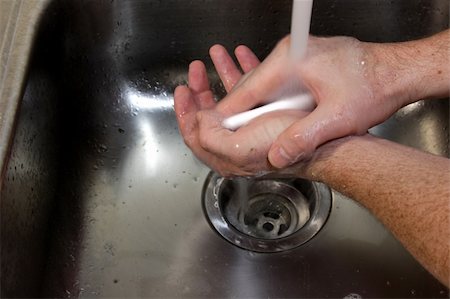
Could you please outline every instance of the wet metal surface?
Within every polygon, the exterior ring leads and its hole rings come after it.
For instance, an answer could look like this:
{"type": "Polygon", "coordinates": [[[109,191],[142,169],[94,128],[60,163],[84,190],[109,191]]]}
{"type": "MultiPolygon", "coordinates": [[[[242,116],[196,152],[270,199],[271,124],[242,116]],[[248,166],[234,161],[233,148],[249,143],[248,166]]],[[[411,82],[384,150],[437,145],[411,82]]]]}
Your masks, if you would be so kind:
{"type": "MultiPolygon", "coordinates": [[[[202,211],[201,200],[202,187],[209,170],[192,156],[179,135],[173,109],[173,89],[186,81],[187,65],[192,59],[206,59],[213,81],[213,88],[218,98],[224,93],[207,57],[208,49],[213,43],[222,43],[231,50],[240,43],[248,44],[262,59],[289,30],[291,1],[248,0],[86,1],[51,1],[40,23],[15,130],[1,184],[1,293],[6,297],[193,297],[343,297],[352,294],[369,297],[448,297],[448,290],[423,269],[370,213],[352,200],[333,191],[333,206],[325,226],[310,242],[291,250],[273,254],[256,253],[238,248],[223,239],[211,228],[202,211]]],[[[399,41],[425,36],[448,27],[449,2],[445,0],[404,0],[398,1],[326,0],[316,1],[313,12],[312,33],[322,35],[343,34],[373,41],[399,41]]],[[[385,123],[371,130],[375,134],[443,156],[449,156],[448,124],[449,100],[436,100],[407,106],[385,123]]]]}
{"type": "Polygon", "coordinates": [[[259,178],[247,179],[243,178],[237,179],[226,179],[211,171],[206,180],[202,195],[202,199],[205,215],[215,230],[227,240],[239,247],[253,251],[270,253],[289,250],[301,245],[308,241],[318,233],[325,223],[329,215],[332,204],[331,190],[323,184],[300,179],[275,179],[259,178]]]}

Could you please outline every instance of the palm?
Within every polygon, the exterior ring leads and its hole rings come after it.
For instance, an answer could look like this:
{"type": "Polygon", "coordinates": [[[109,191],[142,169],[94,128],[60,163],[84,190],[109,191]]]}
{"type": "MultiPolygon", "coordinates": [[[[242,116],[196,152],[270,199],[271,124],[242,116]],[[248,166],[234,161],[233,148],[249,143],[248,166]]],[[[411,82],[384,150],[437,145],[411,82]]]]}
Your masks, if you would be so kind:
{"type": "MultiPolygon", "coordinates": [[[[194,61],[190,66],[188,75],[189,87],[179,86],[175,92],[175,108],[181,133],[186,143],[198,158],[223,175],[252,175],[273,170],[267,159],[268,152],[273,142],[278,136],[283,131],[304,115],[298,112],[273,113],[263,116],[234,132],[224,129],[221,125],[222,120],[227,117],[226,112],[218,111],[210,89],[205,67],[201,61],[194,61]]],[[[230,92],[240,79],[242,75],[225,49],[219,45],[211,48],[210,54],[219,75],[227,91],[230,92]]],[[[243,71],[247,73],[259,65],[259,61],[253,53],[246,47],[239,47],[235,52],[243,71]]]]}

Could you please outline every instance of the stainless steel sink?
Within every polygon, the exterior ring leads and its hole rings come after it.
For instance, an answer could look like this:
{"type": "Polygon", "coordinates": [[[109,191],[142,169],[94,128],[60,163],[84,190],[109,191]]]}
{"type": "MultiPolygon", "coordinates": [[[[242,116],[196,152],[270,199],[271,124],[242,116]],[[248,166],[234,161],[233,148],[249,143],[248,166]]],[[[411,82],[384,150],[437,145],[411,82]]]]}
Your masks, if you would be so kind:
{"type": "MultiPolygon", "coordinates": [[[[262,59],[289,30],[291,0],[197,0],[101,1],[47,1],[33,30],[34,38],[23,82],[17,82],[17,97],[8,103],[17,109],[7,115],[15,129],[1,140],[6,140],[1,181],[1,296],[6,297],[220,297],[437,297],[448,298],[449,290],[432,277],[370,213],[354,201],[333,191],[331,212],[323,228],[309,241],[292,249],[275,253],[259,253],[243,249],[225,240],[209,225],[202,208],[202,188],[210,170],[196,160],[180,138],[173,109],[173,90],[178,84],[186,82],[187,64],[194,59],[206,59],[213,81],[213,88],[219,98],[224,92],[207,56],[208,48],[215,43],[221,43],[232,49],[240,43],[248,44],[262,59]]],[[[367,41],[400,41],[423,37],[447,28],[449,24],[449,0],[321,0],[314,3],[312,33],[319,35],[351,35],[367,41]]],[[[406,106],[385,123],[372,129],[372,133],[443,156],[449,157],[449,100],[444,99],[406,106]]]]}

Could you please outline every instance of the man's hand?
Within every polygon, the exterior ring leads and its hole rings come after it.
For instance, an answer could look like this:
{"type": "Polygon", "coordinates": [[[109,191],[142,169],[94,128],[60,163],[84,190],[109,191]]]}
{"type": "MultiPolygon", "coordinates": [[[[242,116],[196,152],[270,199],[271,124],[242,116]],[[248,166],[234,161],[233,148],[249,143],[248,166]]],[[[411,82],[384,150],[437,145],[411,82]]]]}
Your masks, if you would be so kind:
{"type": "Polygon", "coordinates": [[[181,86],[175,90],[175,107],[181,132],[186,143],[201,160],[223,175],[251,175],[274,170],[273,166],[284,167],[313,152],[310,160],[305,163],[298,163],[281,171],[320,181],[358,201],[372,211],[420,262],[444,284],[449,285],[449,225],[450,163],[448,159],[431,155],[391,142],[369,136],[342,138],[328,142],[341,136],[362,133],[368,128],[388,117],[399,107],[422,98],[445,97],[449,95],[449,81],[448,54],[450,42],[450,30],[423,40],[397,44],[364,44],[350,38],[311,38],[306,57],[292,67],[288,58],[289,40],[285,38],[261,65],[249,48],[238,47],[236,54],[243,71],[250,74],[244,78],[223,48],[217,45],[211,49],[210,54],[229,95],[216,104],[209,86],[204,65],[198,61],[191,63],[189,73],[189,87],[181,86]],[[312,93],[318,106],[312,113],[283,112],[262,116],[234,132],[224,129],[220,124],[225,117],[250,109],[283,94],[280,86],[288,89],[302,84],[312,93]],[[431,213],[433,217],[423,217],[431,213]]]}
{"type": "Polygon", "coordinates": [[[223,175],[256,175],[279,169],[289,174],[297,162],[307,160],[318,147],[328,141],[349,135],[362,135],[371,127],[382,122],[403,106],[417,100],[448,95],[449,69],[442,66],[448,64],[448,57],[450,30],[429,38],[405,43],[383,44],[363,43],[353,38],[343,37],[324,38],[310,37],[306,57],[294,62],[289,54],[290,44],[289,37],[283,39],[261,64],[249,49],[243,46],[237,48],[235,53],[243,71],[247,73],[244,77],[224,48],[220,46],[211,47],[210,55],[229,95],[218,103],[214,102],[203,63],[196,61],[189,66],[189,87],[183,86],[177,88],[175,94],[175,107],[181,132],[187,144],[201,160],[223,175]],[[224,118],[253,108],[299,90],[311,92],[318,106],[310,113],[295,111],[285,111],[268,114],[256,119],[234,132],[225,129],[220,125],[224,118]]]}
{"type": "Polygon", "coordinates": [[[425,98],[439,97],[448,95],[449,69],[443,66],[448,65],[448,54],[450,39],[450,30],[429,38],[411,42],[387,44],[363,43],[353,38],[343,37],[324,38],[310,37],[306,55],[301,61],[293,61],[289,55],[290,45],[289,37],[282,40],[268,57],[236,88],[218,105],[217,111],[227,114],[234,114],[245,111],[280,97],[298,87],[305,89],[313,95],[317,104],[316,109],[306,117],[299,119],[283,132],[272,145],[267,158],[275,168],[282,168],[309,157],[317,147],[328,141],[349,135],[362,135],[371,127],[384,121],[404,105],[425,98]]]}
{"type": "Polygon", "coordinates": [[[224,48],[220,46],[211,47],[210,55],[218,73],[228,93],[226,97],[216,104],[209,86],[204,64],[199,61],[192,62],[189,68],[189,87],[183,86],[178,87],[175,92],[175,108],[180,129],[186,143],[200,159],[216,171],[226,176],[233,175],[257,175],[283,168],[283,172],[289,172],[288,167],[295,162],[306,158],[320,145],[326,141],[347,135],[364,133],[371,126],[384,120],[401,105],[397,103],[382,103],[382,98],[376,94],[371,78],[372,61],[360,42],[352,38],[341,37],[333,38],[310,38],[306,57],[300,61],[292,61],[289,54],[290,40],[289,36],[281,41],[261,65],[255,55],[247,48],[243,46],[237,48],[235,54],[246,75],[242,75],[224,48]],[[268,114],[258,118],[234,132],[227,130],[221,126],[223,119],[234,114],[248,110],[276,99],[298,88],[307,89],[314,97],[318,106],[311,114],[300,111],[281,111],[268,114]]]}
{"type": "MultiPolygon", "coordinates": [[[[179,86],[175,91],[175,109],[180,130],[185,142],[199,159],[224,176],[237,175],[258,175],[274,171],[267,159],[268,152],[273,142],[281,132],[306,114],[305,112],[293,111],[276,112],[263,116],[234,132],[222,127],[221,122],[233,113],[219,109],[220,104],[216,104],[210,89],[205,67],[201,61],[193,61],[189,67],[188,82],[189,86],[179,86]]],[[[210,55],[227,92],[231,91],[243,76],[223,46],[216,45],[211,48],[210,55]]],[[[259,61],[252,51],[243,45],[236,49],[235,54],[243,71],[247,73],[259,65],[259,61]]]]}
{"type": "Polygon", "coordinates": [[[281,96],[287,92],[292,93],[295,88],[305,89],[313,95],[317,104],[317,108],[305,118],[300,118],[282,133],[272,145],[268,157],[271,164],[277,168],[283,168],[310,156],[316,148],[327,141],[348,135],[363,134],[370,127],[385,120],[401,106],[401,102],[389,101],[383,95],[379,93],[373,76],[374,60],[364,43],[352,38],[344,37],[324,38],[310,37],[306,56],[301,61],[292,61],[289,54],[290,46],[290,37],[282,40],[268,57],[234,90],[219,104],[218,112],[233,114],[248,110],[281,96]]]}

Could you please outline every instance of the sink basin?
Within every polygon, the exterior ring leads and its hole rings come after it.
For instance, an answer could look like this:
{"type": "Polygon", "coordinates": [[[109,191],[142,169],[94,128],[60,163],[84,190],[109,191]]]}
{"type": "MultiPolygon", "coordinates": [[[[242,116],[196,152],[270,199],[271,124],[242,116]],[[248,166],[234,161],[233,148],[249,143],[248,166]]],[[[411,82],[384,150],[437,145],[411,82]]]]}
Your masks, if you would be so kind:
{"type": "MultiPolygon", "coordinates": [[[[291,249],[274,253],[260,253],[243,249],[225,240],[209,225],[202,208],[202,188],[210,170],[195,159],[180,137],[173,109],[173,89],[186,81],[188,63],[194,59],[205,59],[211,75],[214,92],[219,98],[225,93],[207,56],[209,47],[215,43],[222,43],[231,50],[240,43],[248,44],[263,59],[278,40],[289,32],[291,0],[211,0],[87,1],[62,1],[47,1],[38,17],[23,84],[17,84],[16,113],[9,115],[14,128],[6,138],[8,149],[2,162],[1,191],[1,296],[6,297],[234,297],[337,297],[341,298],[388,297],[449,297],[449,290],[430,275],[368,211],[351,199],[332,190],[331,212],[323,228],[310,241],[291,249]]],[[[314,4],[311,33],[319,35],[350,35],[366,41],[388,42],[415,39],[446,29],[449,23],[449,2],[445,0],[370,0],[320,0],[314,4]]],[[[370,130],[374,134],[439,155],[449,157],[449,99],[415,103],[405,107],[387,121],[370,130]]]]}

